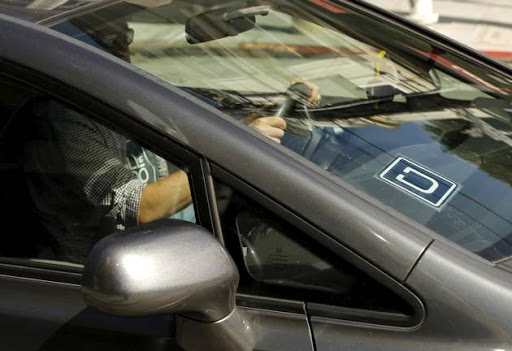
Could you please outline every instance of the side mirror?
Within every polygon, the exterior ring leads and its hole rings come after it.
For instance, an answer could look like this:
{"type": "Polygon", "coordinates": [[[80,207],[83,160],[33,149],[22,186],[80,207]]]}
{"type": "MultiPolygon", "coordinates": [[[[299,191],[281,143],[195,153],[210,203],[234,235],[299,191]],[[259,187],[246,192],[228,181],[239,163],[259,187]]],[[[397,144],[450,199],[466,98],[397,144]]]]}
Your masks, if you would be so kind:
{"type": "Polygon", "coordinates": [[[177,313],[177,340],[185,350],[252,350],[253,339],[251,330],[236,308],[235,297],[239,279],[237,268],[229,255],[210,233],[195,224],[174,220],[161,220],[105,237],[94,246],[85,264],[83,275],[82,293],[87,304],[101,311],[115,315],[130,316],[139,316],[170,313],[177,313]]]}
{"type": "Polygon", "coordinates": [[[205,12],[187,19],[185,27],[187,42],[191,44],[195,44],[238,35],[238,34],[249,30],[255,27],[257,15],[266,16],[269,12],[269,6],[255,6],[244,8],[223,8],[205,12]]]}

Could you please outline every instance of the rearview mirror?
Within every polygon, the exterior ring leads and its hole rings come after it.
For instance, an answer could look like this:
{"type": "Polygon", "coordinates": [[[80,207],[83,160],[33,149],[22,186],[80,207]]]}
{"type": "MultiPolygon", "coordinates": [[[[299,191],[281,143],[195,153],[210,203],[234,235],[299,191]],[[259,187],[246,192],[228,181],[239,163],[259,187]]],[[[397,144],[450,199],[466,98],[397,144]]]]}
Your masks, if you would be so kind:
{"type": "Polygon", "coordinates": [[[115,315],[130,316],[141,316],[170,313],[178,313],[176,338],[185,350],[252,350],[253,339],[251,330],[236,308],[235,297],[239,279],[237,268],[229,255],[211,234],[204,229],[192,223],[174,220],[162,220],[133,228],[104,238],[94,246],[84,266],[82,292],[87,304],[101,311],[115,315]]]}
{"type": "Polygon", "coordinates": [[[205,12],[187,19],[185,27],[187,42],[191,44],[195,44],[237,35],[251,29],[256,25],[256,15],[267,15],[269,12],[269,6],[255,6],[246,8],[223,8],[205,12]]]}

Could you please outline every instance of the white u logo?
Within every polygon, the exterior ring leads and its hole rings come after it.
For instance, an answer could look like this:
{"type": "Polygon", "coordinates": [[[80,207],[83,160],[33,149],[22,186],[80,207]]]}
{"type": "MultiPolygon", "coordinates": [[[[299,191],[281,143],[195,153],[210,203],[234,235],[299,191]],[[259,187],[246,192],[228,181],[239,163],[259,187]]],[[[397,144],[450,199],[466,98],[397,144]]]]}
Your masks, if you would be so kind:
{"type": "Polygon", "coordinates": [[[408,186],[422,193],[427,194],[431,194],[439,187],[439,183],[437,181],[430,177],[410,167],[406,167],[403,171],[403,173],[398,175],[396,178],[396,180],[407,185],[408,186]],[[427,189],[418,187],[418,186],[409,182],[405,179],[405,174],[411,173],[411,172],[416,174],[421,177],[427,180],[431,183],[431,186],[427,189]]]}

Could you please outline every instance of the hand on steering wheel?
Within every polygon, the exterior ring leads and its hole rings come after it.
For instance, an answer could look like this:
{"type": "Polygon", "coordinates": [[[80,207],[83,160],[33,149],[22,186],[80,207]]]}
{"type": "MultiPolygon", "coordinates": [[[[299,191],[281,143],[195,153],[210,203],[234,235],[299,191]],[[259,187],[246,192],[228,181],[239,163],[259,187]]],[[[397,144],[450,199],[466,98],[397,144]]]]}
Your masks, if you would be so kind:
{"type": "Polygon", "coordinates": [[[319,92],[319,87],[305,79],[295,79],[291,81],[290,86],[285,93],[285,102],[281,106],[275,116],[288,116],[296,102],[306,103],[310,105],[318,105],[321,100],[321,96],[319,92]]]}
{"type": "Polygon", "coordinates": [[[285,131],[286,127],[286,121],[282,117],[278,116],[271,116],[267,117],[257,117],[249,121],[249,126],[262,134],[268,137],[274,141],[280,143],[285,131]]]}
{"type": "Polygon", "coordinates": [[[286,99],[276,115],[265,117],[251,116],[244,119],[244,120],[249,126],[276,142],[280,143],[286,129],[287,123],[283,117],[288,115],[296,102],[306,103],[312,105],[317,105],[320,103],[321,97],[318,86],[304,79],[296,79],[291,81],[290,87],[286,92],[286,99]]]}

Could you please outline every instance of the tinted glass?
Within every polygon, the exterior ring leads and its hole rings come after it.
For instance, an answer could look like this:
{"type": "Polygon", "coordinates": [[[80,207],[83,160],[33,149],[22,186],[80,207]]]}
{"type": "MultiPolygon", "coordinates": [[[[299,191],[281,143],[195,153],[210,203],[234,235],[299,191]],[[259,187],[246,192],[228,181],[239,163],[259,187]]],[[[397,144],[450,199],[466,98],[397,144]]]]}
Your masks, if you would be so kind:
{"type": "Polygon", "coordinates": [[[304,301],[315,303],[376,311],[394,312],[406,315],[412,314],[410,306],[395,293],[358,268],[319,245],[306,234],[260,206],[253,201],[220,182],[216,182],[215,187],[224,240],[232,256],[238,264],[241,277],[238,291],[243,293],[304,301]]]}
{"type": "Polygon", "coordinates": [[[231,2],[174,1],[163,6],[145,7],[132,4],[120,4],[61,23],[54,28],[105,49],[108,44],[96,33],[106,31],[110,42],[127,43],[126,26],[135,32],[129,50],[108,50],[145,70],[200,97],[238,120],[245,121],[252,116],[282,115],[286,118],[287,128],[282,144],[393,208],[483,257],[495,261],[512,255],[512,162],[511,83],[510,78],[448,51],[402,29],[356,10],[327,0],[309,1],[277,1],[231,2]],[[116,39],[112,31],[120,33],[116,39]]]}
{"type": "Polygon", "coordinates": [[[2,215],[6,235],[0,249],[0,255],[4,257],[17,257],[41,263],[56,263],[74,266],[83,264],[93,244],[108,235],[147,222],[168,217],[195,222],[195,216],[187,174],[176,165],[169,162],[135,141],[104,126],[56,99],[28,89],[15,82],[0,78],[0,107],[3,112],[0,140],[0,179],[7,185],[1,193],[4,209],[2,215]]]}
{"type": "Polygon", "coordinates": [[[0,3],[0,13],[6,14],[10,16],[19,17],[31,21],[37,22],[60,14],[69,11],[75,10],[86,5],[90,5],[92,1],[82,0],[70,0],[66,1],[58,0],[43,0],[39,1],[25,0],[5,0],[0,3]]]}

